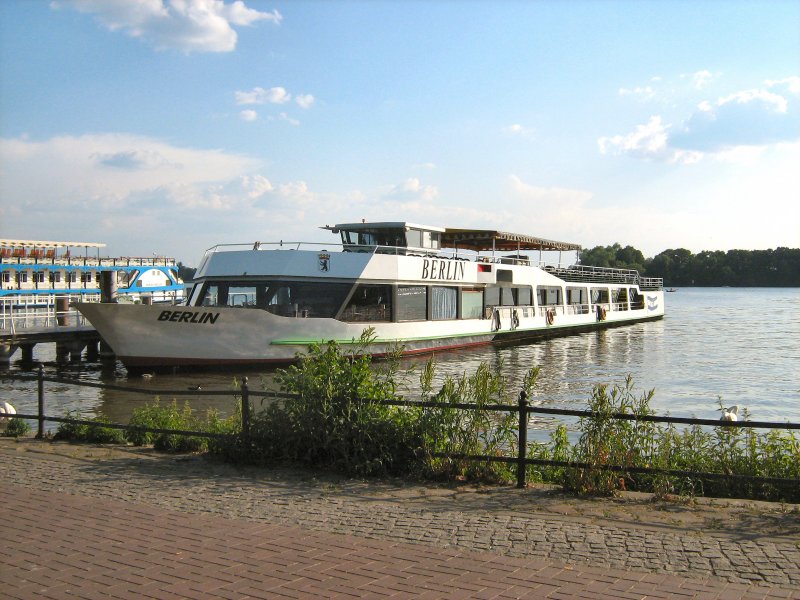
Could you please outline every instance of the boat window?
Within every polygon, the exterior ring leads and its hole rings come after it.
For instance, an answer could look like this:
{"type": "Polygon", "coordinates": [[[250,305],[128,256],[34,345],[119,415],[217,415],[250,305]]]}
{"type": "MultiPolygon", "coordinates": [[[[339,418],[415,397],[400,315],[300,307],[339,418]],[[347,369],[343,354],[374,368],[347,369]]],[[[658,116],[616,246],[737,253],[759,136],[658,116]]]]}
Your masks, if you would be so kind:
{"type": "Polygon", "coordinates": [[[421,231],[422,242],[421,247],[425,248],[436,249],[440,249],[440,241],[441,237],[439,232],[425,231],[421,231]]]}
{"type": "Polygon", "coordinates": [[[630,297],[630,306],[632,310],[640,310],[644,308],[644,296],[638,292],[637,288],[629,288],[630,297]]]}
{"type": "Polygon", "coordinates": [[[571,305],[588,304],[588,296],[586,288],[570,287],[566,287],[566,304],[571,305]]]}
{"type": "Polygon", "coordinates": [[[397,291],[397,321],[414,321],[427,319],[427,288],[424,286],[398,286],[397,291]]]}
{"type": "Polygon", "coordinates": [[[352,285],[345,283],[313,282],[271,282],[260,284],[256,292],[256,305],[260,308],[266,308],[269,312],[283,316],[298,316],[320,318],[331,318],[335,317],[352,285]]]}
{"type": "Polygon", "coordinates": [[[591,288],[591,300],[592,304],[605,304],[609,303],[609,292],[607,288],[591,288]]]}
{"type": "Polygon", "coordinates": [[[541,306],[553,306],[562,304],[562,288],[555,286],[537,286],[537,294],[538,304],[541,306]]]}
{"type": "MultiPolygon", "coordinates": [[[[189,306],[197,306],[200,298],[203,286],[200,284],[195,284],[192,288],[191,294],[190,295],[190,299],[188,303],[189,306]]],[[[199,304],[202,305],[202,303],[199,304]]]]}
{"type": "Polygon", "coordinates": [[[201,287],[197,284],[192,291],[190,304],[203,306],[259,308],[280,316],[301,317],[333,318],[341,306],[347,293],[352,288],[350,284],[318,282],[299,283],[279,281],[246,284],[227,282],[208,282],[201,287]]]}
{"type": "Polygon", "coordinates": [[[590,307],[588,301],[588,292],[587,288],[579,287],[566,287],[566,303],[569,307],[569,312],[573,314],[588,314],[590,307]]]}
{"type": "Polygon", "coordinates": [[[505,269],[497,269],[496,282],[505,282],[509,283],[513,282],[513,274],[511,270],[505,269]]]}
{"type": "Polygon", "coordinates": [[[410,229],[406,234],[406,238],[408,247],[412,247],[421,248],[423,243],[422,240],[422,231],[414,229],[410,229]]]}
{"type": "Polygon", "coordinates": [[[533,306],[533,294],[531,286],[521,286],[517,288],[517,306],[533,306]]]}
{"type": "Polygon", "coordinates": [[[466,319],[470,319],[481,318],[483,313],[483,293],[481,289],[469,288],[463,288],[460,290],[461,296],[461,318],[466,319]]]}
{"type": "Polygon", "coordinates": [[[500,288],[496,286],[490,286],[486,288],[484,296],[485,302],[485,306],[489,307],[496,306],[500,304],[500,288]]]}
{"type": "Polygon", "coordinates": [[[340,320],[348,322],[382,322],[391,321],[391,285],[358,285],[341,315],[340,320]]]}
{"type": "Polygon", "coordinates": [[[501,295],[501,304],[504,306],[515,306],[516,304],[517,289],[510,287],[500,287],[501,295]]]}
{"type": "Polygon", "coordinates": [[[454,287],[449,287],[433,286],[431,292],[432,316],[432,320],[445,320],[457,318],[457,310],[458,288],[454,287]]]}
{"type": "Polygon", "coordinates": [[[627,295],[627,288],[616,288],[611,290],[611,296],[612,302],[615,306],[615,310],[623,311],[628,310],[627,295]]]}
{"type": "Polygon", "coordinates": [[[376,230],[348,231],[341,231],[342,243],[346,245],[377,246],[389,246],[393,247],[400,246],[405,246],[405,232],[401,229],[380,229],[376,230]]]}

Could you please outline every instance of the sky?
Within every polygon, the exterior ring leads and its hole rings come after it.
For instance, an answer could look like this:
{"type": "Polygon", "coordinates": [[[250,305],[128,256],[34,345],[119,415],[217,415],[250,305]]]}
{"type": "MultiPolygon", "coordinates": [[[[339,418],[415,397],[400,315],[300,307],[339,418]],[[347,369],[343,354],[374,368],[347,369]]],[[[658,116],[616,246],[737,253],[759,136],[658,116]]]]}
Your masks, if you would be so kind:
{"type": "Polygon", "coordinates": [[[714,250],[800,247],[800,1],[427,0],[384,1],[158,0],[3,0],[0,4],[0,238],[104,242],[108,256],[166,255],[196,267],[206,249],[218,244],[288,241],[336,241],[321,225],[363,220],[404,221],[444,227],[497,229],[591,246],[632,245],[649,258],[667,249],[714,250]]]}

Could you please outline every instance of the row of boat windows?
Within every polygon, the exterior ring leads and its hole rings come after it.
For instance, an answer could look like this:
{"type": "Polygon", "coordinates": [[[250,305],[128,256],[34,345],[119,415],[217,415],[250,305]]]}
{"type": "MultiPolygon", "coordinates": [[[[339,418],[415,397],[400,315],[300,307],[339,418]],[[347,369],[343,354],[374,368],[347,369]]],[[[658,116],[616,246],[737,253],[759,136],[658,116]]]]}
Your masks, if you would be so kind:
{"type": "MultiPolygon", "coordinates": [[[[327,318],[335,318],[348,322],[375,322],[468,319],[482,318],[491,314],[492,307],[534,306],[534,289],[530,286],[490,286],[482,288],[412,285],[323,283],[274,281],[243,285],[233,283],[209,282],[194,287],[189,302],[191,306],[259,308],[280,316],[327,318]]],[[[573,306],[574,312],[589,313],[591,304],[613,305],[616,310],[640,309],[644,307],[644,299],[635,288],[593,288],[546,286],[539,286],[535,289],[537,306],[559,306],[565,304],[573,306]]]]}
{"type": "MultiPolygon", "coordinates": [[[[63,281],[73,283],[78,283],[78,272],[72,272],[63,274],[58,271],[48,273],[42,272],[31,272],[30,281],[36,283],[44,283],[48,281],[51,283],[59,283],[63,281]]],[[[9,272],[2,272],[2,283],[29,283],[29,274],[27,271],[17,272],[14,276],[9,272]]],[[[80,280],[83,284],[95,281],[99,281],[99,273],[96,274],[96,280],[92,273],[80,273],[80,280]]]]}
{"type": "MultiPolygon", "coordinates": [[[[38,284],[47,283],[56,284],[64,282],[73,283],[79,282],[86,284],[99,283],[101,276],[100,271],[79,272],[75,271],[66,272],[56,271],[31,271],[29,276],[29,271],[24,270],[13,272],[7,271],[1,272],[0,281],[4,284],[21,284],[34,283],[38,284]]],[[[135,281],[139,274],[140,270],[127,271],[117,270],[117,286],[128,287],[135,281]]],[[[171,281],[165,276],[166,285],[172,285],[171,281]]],[[[136,281],[137,288],[142,282],[136,281]]]]}

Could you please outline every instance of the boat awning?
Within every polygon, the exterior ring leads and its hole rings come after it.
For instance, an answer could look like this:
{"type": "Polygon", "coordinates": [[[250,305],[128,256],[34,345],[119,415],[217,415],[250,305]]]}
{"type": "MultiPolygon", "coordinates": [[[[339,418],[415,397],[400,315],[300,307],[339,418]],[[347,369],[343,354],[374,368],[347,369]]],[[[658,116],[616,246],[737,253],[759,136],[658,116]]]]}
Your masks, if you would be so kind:
{"type": "Polygon", "coordinates": [[[107,245],[105,243],[83,242],[55,241],[22,240],[0,239],[0,246],[11,247],[29,247],[50,248],[73,247],[99,248],[103,248],[107,245]]]}
{"type": "Polygon", "coordinates": [[[580,245],[566,242],[562,242],[521,234],[492,230],[462,229],[455,229],[447,228],[442,235],[442,247],[483,251],[493,250],[502,251],[533,250],[547,251],[582,250],[580,245]]]}

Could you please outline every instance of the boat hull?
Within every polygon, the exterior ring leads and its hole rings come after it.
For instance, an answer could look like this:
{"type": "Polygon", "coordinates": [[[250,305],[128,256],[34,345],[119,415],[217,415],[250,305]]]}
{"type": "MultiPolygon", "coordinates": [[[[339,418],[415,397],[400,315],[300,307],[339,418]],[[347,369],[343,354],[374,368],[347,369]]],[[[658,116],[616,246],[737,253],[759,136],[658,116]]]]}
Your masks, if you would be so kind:
{"type": "Polygon", "coordinates": [[[333,319],[286,317],[278,316],[264,310],[246,308],[126,305],[116,304],[79,303],[78,307],[113,350],[126,367],[132,370],[153,370],[181,368],[245,367],[279,365],[294,361],[298,352],[305,352],[310,344],[334,341],[343,345],[355,345],[366,327],[373,327],[375,339],[368,349],[371,354],[381,356],[396,352],[406,355],[422,354],[490,344],[516,344],[663,318],[663,293],[658,292],[655,300],[642,309],[608,312],[602,320],[593,311],[569,315],[563,307],[549,320],[546,312],[532,307],[498,308],[489,318],[401,323],[394,322],[362,323],[347,323],[333,319]]]}

